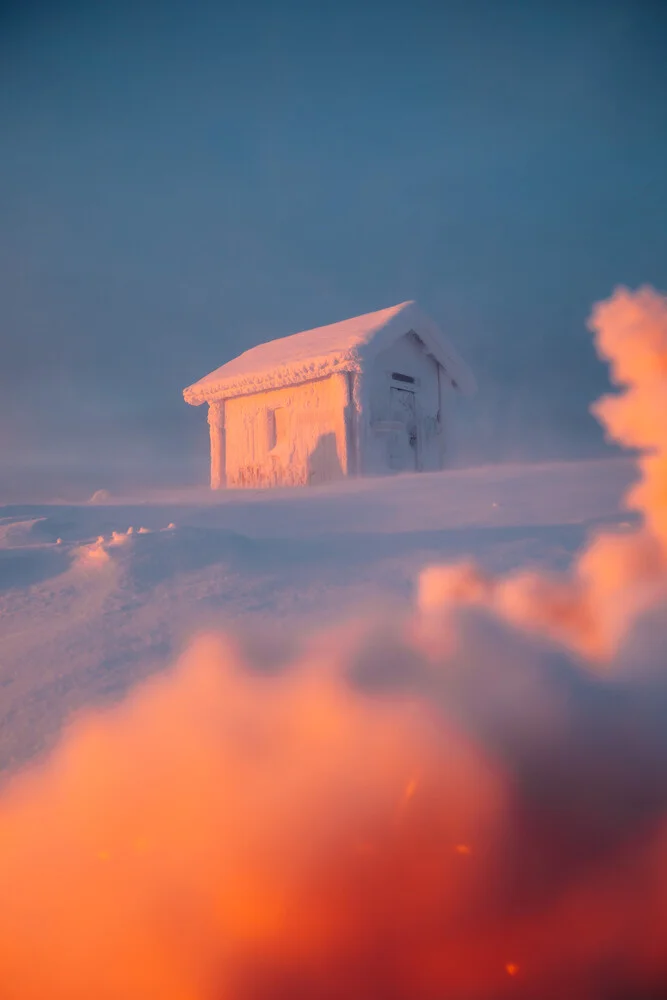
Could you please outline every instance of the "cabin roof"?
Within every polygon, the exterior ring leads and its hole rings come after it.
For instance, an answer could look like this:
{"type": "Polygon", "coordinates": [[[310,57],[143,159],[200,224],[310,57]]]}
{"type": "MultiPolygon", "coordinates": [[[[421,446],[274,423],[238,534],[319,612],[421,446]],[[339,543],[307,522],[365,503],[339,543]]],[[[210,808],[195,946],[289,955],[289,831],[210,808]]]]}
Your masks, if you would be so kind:
{"type": "Polygon", "coordinates": [[[364,370],[373,356],[407,333],[413,332],[423,343],[424,348],[440,365],[455,388],[468,395],[475,391],[475,381],[471,371],[436,325],[419,310],[415,302],[409,301],[391,307],[267,342],[254,347],[207,375],[184,390],[184,399],[192,405],[301,383],[326,376],[334,372],[352,372],[364,370]]]}

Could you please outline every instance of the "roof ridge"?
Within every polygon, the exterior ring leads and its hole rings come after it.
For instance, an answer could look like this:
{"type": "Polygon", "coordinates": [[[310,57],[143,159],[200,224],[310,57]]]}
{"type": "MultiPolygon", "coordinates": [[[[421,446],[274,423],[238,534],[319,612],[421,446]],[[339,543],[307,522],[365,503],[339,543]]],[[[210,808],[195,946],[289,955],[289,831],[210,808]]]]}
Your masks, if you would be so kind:
{"type": "Polygon", "coordinates": [[[395,305],[322,326],[300,331],[256,345],[250,348],[188,387],[183,392],[185,400],[193,405],[234,395],[244,395],[320,378],[334,371],[361,371],[367,350],[382,332],[391,330],[398,337],[416,326],[424,335],[423,339],[428,350],[447,372],[454,384],[463,389],[464,383],[475,384],[463,362],[432,321],[422,313],[413,299],[395,305]],[[394,322],[406,312],[409,325],[405,330],[394,322]]]}

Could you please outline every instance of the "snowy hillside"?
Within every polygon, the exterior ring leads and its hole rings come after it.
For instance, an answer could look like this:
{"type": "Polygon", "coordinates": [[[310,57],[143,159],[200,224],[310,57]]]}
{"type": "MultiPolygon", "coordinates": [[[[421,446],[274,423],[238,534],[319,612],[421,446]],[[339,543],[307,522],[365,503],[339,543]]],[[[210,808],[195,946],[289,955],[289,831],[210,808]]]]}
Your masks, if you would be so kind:
{"type": "Polygon", "coordinates": [[[0,509],[0,768],[7,771],[51,746],[65,718],[85,705],[117,698],[139,678],[169,662],[198,627],[211,624],[258,635],[258,625],[269,653],[280,655],[280,641],[293,633],[411,595],[420,570],[431,563],[473,555],[489,570],[501,572],[525,565],[563,570],[591,531],[609,524],[628,524],[628,515],[619,509],[619,500],[633,474],[633,463],[621,459],[587,463],[511,466],[350,482],[313,490],[198,492],[186,491],[116,499],[103,496],[83,505],[12,505],[0,509]]]}
{"type": "Polygon", "coordinates": [[[0,800],[0,993],[10,1000],[89,1000],[90,996],[152,1000],[312,1000],[431,1000],[435,997],[615,1000],[666,995],[667,754],[665,661],[667,610],[667,445],[664,416],[667,345],[667,300],[650,289],[620,290],[593,310],[590,325],[619,390],[592,406],[610,438],[638,455],[638,459],[490,469],[369,480],[299,491],[188,493],[112,499],[100,492],[88,504],[5,507],[0,524],[2,766],[9,780],[0,800]],[[52,755],[43,757],[67,719],[84,707],[114,701],[107,711],[83,712],[52,755]],[[18,773],[19,764],[37,756],[44,764],[18,773]]]}

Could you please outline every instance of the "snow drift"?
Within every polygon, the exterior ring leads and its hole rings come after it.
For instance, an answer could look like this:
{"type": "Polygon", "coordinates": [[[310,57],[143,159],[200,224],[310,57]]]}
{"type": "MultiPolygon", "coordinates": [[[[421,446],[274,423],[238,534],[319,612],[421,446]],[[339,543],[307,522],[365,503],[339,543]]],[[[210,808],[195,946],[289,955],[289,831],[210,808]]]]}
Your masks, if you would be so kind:
{"type": "Polygon", "coordinates": [[[643,515],[644,527],[630,534],[598,535],[581,554],[570,577],[560,579],[521,573],[501,580],[488,579],[468,565],[430,570],[422,576],[421,602],[429,608],[453,603],[485,605],[519,626],[551,636],[592,657],[603,658],[615,650],[640,612],[667,595],[667,300],[646,287],[633,295],[624,289],[594,309],[590,322],[600,355],[610,361],[612,381],[624,387],[621,393],[604,397],[592,407],[612,440],[641,452],[639,464],[642,475],[627,497],[628,506],[643,515]]]}
{"type": "Polygon", "coordinates": [[[430,569],[422,578],[418,608],[400,620],[354,622],[308,642],[288,665],[219,635],[198,639],[172,673],[155,678],[117,708],[79,721],[47,764],[16,777],[0,801],[0,993],[9,1000],[80,998],[162,1000],[340,1000],[434,1000],[438,998],[634,998],[663,995],[667,980],[667,603],[667,300],[645,288],[634,294],[622,289],[592,314],[598,346],[622,392],[598,404],[595,410],[613,438],[641,451],[641,479],[628,501],[644,515],[640,530],[595,538],[568,576],[488,578],[472,565],[430,569]]]}

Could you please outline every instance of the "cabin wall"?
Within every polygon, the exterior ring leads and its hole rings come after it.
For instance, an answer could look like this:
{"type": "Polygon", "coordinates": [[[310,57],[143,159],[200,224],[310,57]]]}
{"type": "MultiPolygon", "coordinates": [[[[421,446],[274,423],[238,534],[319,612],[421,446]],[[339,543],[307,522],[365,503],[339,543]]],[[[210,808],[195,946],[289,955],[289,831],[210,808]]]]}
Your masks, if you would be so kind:
{"type": "Polygon", "coordinates": [[[444,466],[444,396],[447,390],[447,379],[440,377],[439,366],[413,335],[407,334],[378,355],[370,368],[364,375],[365,429],[362,467],[365,473],[380,475],[403,471],[436,471],[444,466]],[[403,381],[392,378],[393,372],[412,378],[414,382],[403,381]]]}
{"type": "Polygon", "coordinates": [[[225,400],[226,486],[245,487],[287,486],[317,484],[342,478],[349,469],[348,452],[351,438],[349,422],[349,382],[345,373],[338,373],[323,379],[225,400]]]}

